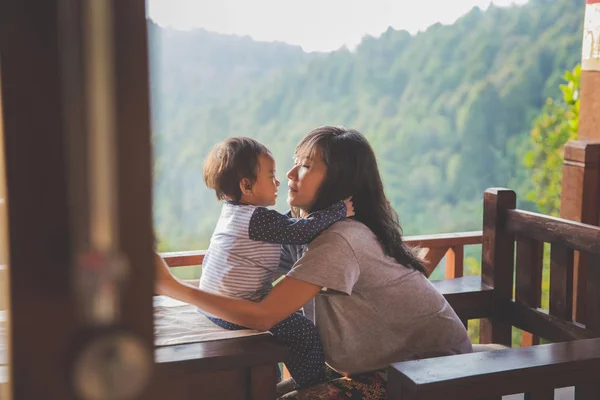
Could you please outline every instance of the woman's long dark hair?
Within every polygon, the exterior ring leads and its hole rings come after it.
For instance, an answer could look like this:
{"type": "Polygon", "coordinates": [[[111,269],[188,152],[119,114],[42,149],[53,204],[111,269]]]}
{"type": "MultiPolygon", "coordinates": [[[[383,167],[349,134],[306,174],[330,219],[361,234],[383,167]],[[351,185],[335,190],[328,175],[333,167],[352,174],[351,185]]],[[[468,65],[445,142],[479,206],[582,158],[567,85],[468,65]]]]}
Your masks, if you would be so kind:
{"type": "Polygon", "coordinates": [[[320,187],[316,201],[312,206],[310,212],[321,210],[338,201],[352,196],[356,219],[371,229],[383,247],[385,254],[396,259],[399,263],[428,275],[419,258],[402,241],[402,230],[397,213],[391,206],[385,195],[375,155],[369,143],[361,133],[355,130],[332,126],[322,126],[308,133],[297,146],[295,155],[313,157],[318,151],[327,167],[326,176],[320,187]]]}

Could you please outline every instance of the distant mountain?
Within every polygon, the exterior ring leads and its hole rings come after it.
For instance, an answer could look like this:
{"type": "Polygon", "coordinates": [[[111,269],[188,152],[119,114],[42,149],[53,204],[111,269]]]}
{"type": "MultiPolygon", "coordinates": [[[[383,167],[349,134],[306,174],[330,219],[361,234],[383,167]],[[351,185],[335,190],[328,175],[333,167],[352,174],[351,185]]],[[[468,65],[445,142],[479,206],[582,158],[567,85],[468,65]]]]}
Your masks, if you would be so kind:
{"type": "MultiPolygon", "coordinates": [[[[307,54],[290,45],[254,42],[247,38],[216,35],[204,31],[176,32],[149,25],[156,31],[151,46],[154,67],[153,90],[159,123],[155,125],[155,215],[157,229],[164,248],[205,248],[220,208],[201,180],[201,165],[210,147],[227,136],[248,135],[263,141],[276,155],[280,180],[289,166],[296,141],[309,130],[322,124],[339,124],[360,129],[376,149],[388,193],[408,234],[474,229],[480,226],[482,190],[493,185],[517,187],[526,178],[520,164],[531,122],[547,97],[557,97],[561,75],[580,60],[584,0],[530,0],[527,5],[502,8],[492,6],[484,12],[476,7],[452,25],[437,24],[416,35],[389,28],[380,38],[366,37],[353,53],[345,49],[325,54],[307,54]]],[[[285,207],[283,194],[278,208],[285,207]]]]}
{"type": "Polygon", "coordinates": [[[176,108],[181,105],[196,105],[209,103],[221,98],[239,95],[250,84],[261,78],[272,76],[283,68],[296,65],[310,59],[311,55],[304,52],[300,46],[294,46],[279,42],[257,42],[246,36],[228,35],[215,33],[200,29],[181,31],[170,28],[162,28],[149,19],[148,26],[151,48],[152,94],[159,126],[166,122],[171,123],[177,112],[176,108]]]}

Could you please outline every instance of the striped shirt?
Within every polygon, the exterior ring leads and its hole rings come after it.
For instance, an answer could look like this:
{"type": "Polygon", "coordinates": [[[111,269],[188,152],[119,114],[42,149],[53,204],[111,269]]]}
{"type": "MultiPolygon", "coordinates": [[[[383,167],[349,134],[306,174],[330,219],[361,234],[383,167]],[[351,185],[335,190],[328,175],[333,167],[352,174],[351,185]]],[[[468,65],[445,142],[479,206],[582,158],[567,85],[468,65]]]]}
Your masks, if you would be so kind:
{"type": "Polygon", "coordinates": [[[326,209],[311,214],[306,218],[291,218],[276,211],[261,207],[231,202],[224,203],[218,222],[202,265],[202,273],[200,281],[200,288],[208,292],[257,301],[267,295],[272,287],[272,281],[280,262],[281,244],[307,244],[330,226],[346,217],[346,206],[342,200],[326,209]]]}

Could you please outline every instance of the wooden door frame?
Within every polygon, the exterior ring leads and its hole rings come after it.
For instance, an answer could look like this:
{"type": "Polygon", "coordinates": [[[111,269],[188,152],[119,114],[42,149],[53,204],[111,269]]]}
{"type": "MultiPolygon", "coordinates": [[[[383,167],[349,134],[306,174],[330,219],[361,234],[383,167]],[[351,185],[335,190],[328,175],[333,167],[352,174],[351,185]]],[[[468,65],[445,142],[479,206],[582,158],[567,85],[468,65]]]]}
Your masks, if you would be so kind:
{"type": "MultiPolygon", "coordinates": [[[[0,52],[3,110],[9,231],[11,328],[11,383],[14,400],[50,398],[73,399],[69,374],[76,349],[73,344],[79,340],[83,328],[77,317],[72,285],[72,224],[75,213],[70,200],[67,131],[73,115],[65,105],[64,98],[64,53],[59,16],[65,4],[78,5],[82,0],[47,0],[41,1],[22,0],[0,2],[0,52]]],[[[122,319],[124,328],[140,336],[147,347],[153,348],[152,307],[153,279],[152,259],[151,174],[147,42],[144,0],[112,1],[114,16],[113,36],[114,40],[117,111],[116,120],[117,140],[119,243],[130,264],[130,275],[122,294],[122,319]]],[[[148,389],[139,399],[152,398],[148,389]]]]}

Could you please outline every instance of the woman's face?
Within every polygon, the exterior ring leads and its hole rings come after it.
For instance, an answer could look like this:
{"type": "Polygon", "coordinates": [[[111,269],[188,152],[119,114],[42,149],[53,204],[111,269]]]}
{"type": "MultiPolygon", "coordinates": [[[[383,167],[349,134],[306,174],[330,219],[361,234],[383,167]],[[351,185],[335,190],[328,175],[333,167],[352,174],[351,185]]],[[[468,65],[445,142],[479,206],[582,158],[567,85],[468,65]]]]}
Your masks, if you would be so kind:
{"type": "Polygon", "coordinates": [[[299,156],[295,159],[294,166],[287,172],[288,184],[288,204],[292,207],[296,207],[306,212],[309,211],[316,200],[319,189],[326,176],[327,168],[322,159],[320,151],[316,151],[313,158],[299,156]]]}

